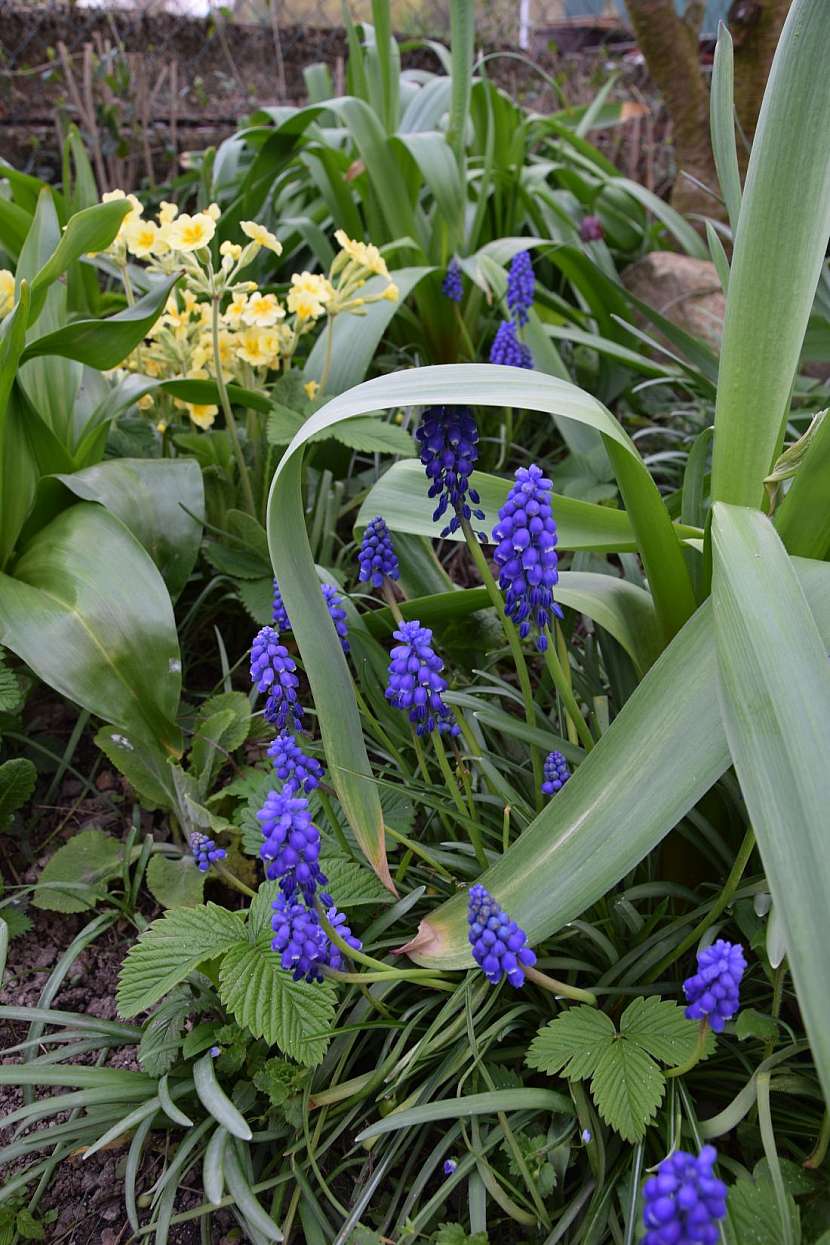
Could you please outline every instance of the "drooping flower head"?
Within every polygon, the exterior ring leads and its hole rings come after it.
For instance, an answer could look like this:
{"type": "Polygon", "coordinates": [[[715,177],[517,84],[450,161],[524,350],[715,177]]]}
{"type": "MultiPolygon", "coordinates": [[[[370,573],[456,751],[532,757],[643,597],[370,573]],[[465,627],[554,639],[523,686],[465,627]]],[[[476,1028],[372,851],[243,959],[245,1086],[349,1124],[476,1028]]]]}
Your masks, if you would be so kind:
{"type": "Polygon", "coordinates": [[[189,844],[194,860],[200,871],[207,872],[212,864],[219,860],[226,858],[226,851],[221,848],[217,848],[213,840],[200,832],[193,832],[189,837],[189,844]]]}
{"type": "Polygon", "coordinates": [[[335,588],[324,582],[321,586],[323,596],[330,616],[340,641],[343,652],[348,654],[350,650],[345,610],[342,605],[340,597],[335,588]]]}
{"type": "Polygon", "coordinates": [[[719,1222],[725,1218],[727,1209],[727,1186],[714,1175],[713,1167],[718,1155],[713,1146],[704,1146],[697,1157],[680,1149],[660,1163],[657,1173],[646,1181],[643,1187],[645,1234],[641,1245],[716,1245],[720,1240],[719,1222]]]}
{"type": "Polygon", "coordinates": [[[560,751],[550,751],[545,759],[543,768],[544,780],[541,786],[542,793],[550,796],[558,792],[571,776],[571,772],[568,766],[566,759],[560,751]]]}
{"type": "Polygon", "coordinates": [[[396,580],[400,579],[400,570],[398,560],[393,547],[391,536],[385,521],[381,516],[375,516],[366,527],[358,555],[360,581],[371,584],[375,588],[381,588],[385,578],[396,580]]]}
{"type": "Polygon", "coordinates": [[[520,327],[527,323],[535,295],[535,279],[530,255],[528,251],[523,251],[516,254],[511,262],[508,274],[506,297],[507,305],[515,322],[520,327]]]}
{"type": "Polygon", "coordinates": [[[272,759],[277,777],[282,781],[282,790],[285,795],[301,792],[308,794],[318,787],[323,776],[322,764],[315,758],[307,756],[291,734],[286,731],[281,731],[268,748],[268,755],[272,759]]]}
{"type": "Polygon", "coordinates": [[[580,239],[584,242],[591,242],[603,240],[604,233],[602,223],[599,217],[595,215],[589,215],[584,217],[580,224],[580,239]]]}
{"type": "Polygon", "coordinates": [[[298,699],[297,689],[299,681],[296,675],[296,665],[284,645],[280,644],[278,635],[273,627],[267,626],[261,629],[253,641],[251,653],[251,680],[260,692],[266,693],[267,697],[263,712],[266,719],[282,731],[290,720],[299,728],[301,724],[303,711],[298,699]]]}
{"type": "Polygon", "coordinates": [[[291,624],[285,607],[283,601],[280,589],[276,578],[274,578],[273,585],[273,597],[272,616],[274,624],[279,632],[291,630],[291,624]]]}
{"type": "Polygon", "coordinates": [[[443,663],[432,648],[432,631],[415,620],[403,622],[392,634],[399,643],[391,649],[386,697],[394,707],[407,711],[419,736],[425,736],[436,730],[456,736],[460,730],[442,696],[447,687],[447,680],[442,676],[443,663]]]}
{"type": "Polygon", "coordinates": [[[742,946],[720,939],[697,953],[697,972],[683,982],[683,989],[689,1005],[684,1012],[687,1018],[693,1020],[707,1020],[714,1033],[722,1033],[726,1021],[736,1014],[739,1009],[739,986],[746,968],[746,959],[742,946]]]}
{"type": "Polygon", "coordinates": [[[425,409],[415,435],[419,445],[419,455],[430,483],[428,493],[430,498],[440,498],[433,514],[433,521],[439,520],[449,509],[452,513],[449,523],[443,528],[441,535],[446,536],[457,530],[462,518],[483,520],[485,516],[479,505],[480,499],[478,492],[470,486],[470,478],[478,458],[478,429],[470,408],[439,406],[425,409]]]}
{"type": "Polygon", "coordinates": [[[327,880],[319,867],[320,835],[312,820],[307,799],[301,796],[271,790],[268,794],[264,804],[257,814],[265,841],[260,849],[260,856],[267,862],[266,875],[270,880],[279,880],[282,891],[291,898],[299,888],[310,903],[319,884],[324,885],[327,880]]]}
{"type": "Polygon", "coordinates": [[[529,369],[533,369],[533,359],[529,347],[518,339],[516,324],[511,320],[501,323],[491,346],[489,362],[493,364],[529,369]]]}
{"type": "Polygon", "coordinates": [[[453,257],[448,265],[442,285],[442,291],[445,296],[452,301],[457,303],[461,302],[463,295],[463,286],[461,269],[457,259],[453,257]]]}
{"type": "Polygon", "coordinates": [[[552,616],[562,617],[562,611],[553,598],[553,591],[558,580],[557,531],[551,508],[552,484],[536,464],[526,468],[521,466],[515,473],[515,482],[499,514],[499,520],[493,529],[494,559],[499,569],[499,585],[506,595],[505,605],[508,616],[518,625],[520,636],[525,639],[533,626],[537,631],[537,648],[543,652],[548,645],[544,629],[550,625],[552,616]]]}
{"type": "MultiPolygon", "coordinates": [[[[292,973],[295,980],[321,981],[322,977],[321,967],[326,966],[341,972],[346,967],[342,952],[329,938],[321,924],[317,911],[299,899],[293,900],[281,893],[273,903],[272,929],[274,933],[272,949],[281,954],[281,966],[292,973]]],[[[326,910],[326,919],[344,942],[357,951],[363,947],[361,941],[351,933],[346,916],[333,905],[326,910]]]]}
{"type": "Polygon", "coordinates": [[[533,966],[536,961],[535,953],[526,944],[526,934],[499,905],[482,884],[477,883],[470,888],[468,907],[468,935],[474,958],[491,984],[497,985],[504,976],[513,987],[521,988],[525,980],[525,968],[533,966]]]}

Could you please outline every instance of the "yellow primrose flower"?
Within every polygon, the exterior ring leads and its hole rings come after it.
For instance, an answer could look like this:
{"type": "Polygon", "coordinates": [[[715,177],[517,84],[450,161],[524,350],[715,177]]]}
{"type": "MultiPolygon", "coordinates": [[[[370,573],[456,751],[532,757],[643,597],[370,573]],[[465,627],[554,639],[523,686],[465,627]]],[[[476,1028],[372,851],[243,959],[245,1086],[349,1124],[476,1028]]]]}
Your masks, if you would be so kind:
{"type": "Polygon", "coordinates": [[[272,366],[275,362],[279,355],[280,339],[278,333],[273,330],[250,327],[238,334],[235,339],[237,356],[254,367],[261,367],[272,366]]]}
{"type": "Polygon", "coordinates": [[[156,425],[156,429],[159,434],[163,435],[167,428],[167,422],[161,419],[156,425]]]}
{"type": "Polygon", "coordinates": [[[237,292],[233,296],[231,301],[223,314],[224,320],[233,327],[239,326],[241,322],[246,309],[248,300],[246,294],[237,292]]]}
{"type": "Polygon", "coordinates": [[[218,406],[213,404],[201,404],[185,403],[191,421],[199,427],[205,430],[209,429],[213,424],[218,413],[218,406]]]}
{"type": "Polygon", "coordinates": [[[292,287],[288,294],[287,303],[289,311],[296,314],[300,320],[317,319],[325,313],[325,305],[334,297],[335,292],[327,278],[321,275],[304,272],[300,274],[293,274],[291,278],[292,287]]]}
{"type": "Polygon", "coordinates": [[[394,282],[390,282],[384,291],[382,296],[384,300],[393,301],[398,301],[400,294],[398,287],[394,282]]]}
{"type": "Polygon", "coordinates": [[[386,263],[376,246],[349,239],[348,235],[342,230],[337,230],[334,236],[341,248],[347,255],[361,266],[366,268],[374,274],[388,277],[388,271],[386,263]]]}
{"type": "Polygon", "coordinates": [[[152,221],[134,217],[132,212],[126,219],[123,231],[124,240],[130,253],[141,258],[154,254],[161,240],[159,227],[152,221]]]}
{"type": "Polygon", "coordinates": [[[101,198],[101,202],[109,202],[123,200],[127,200],[131,206],[131,210],[130,215],[143,216],[144,207],[134,194],[127,194],[122,190],[116,189],[103,194],[101,198]]]}
{"type": "Polygon", "coordinates": [[[242,314],[242,318],[245,324],[260,327],[271,327],[280,319],[285,316],[285,311],[280,305],[275,295],[255,292],[250,297],[242,314]]]}
{"type": "Polygon", "coordinates": [[[220,244],[220,255],[223,257],[230,256],[235,262],[240,258],[242,251],[242,245],[226,240],[220,244]]]}
{"type": "Polygon", "coordinates": [[[168,201],[162,201],[159,208],[157,216],[160,225],[163,226],[172,222],[178,214],[178,208],[176,204],[168,201]]]}
{"type": "Polygon", "coordinates": [[[13,307],[15,300],[15,276],[10,270],[0,269],[0,316],[4,316],[13,307]]]}
{"type": "Polygon", "coordinates": [[[308,399],[314,399],[319,389],[319,383],[313,379],[304,384],[304,390],[308,399]]]}
{"type": "Polygon", "coordinates": [[[198,213],[192,216],[183,212],[165,229],[165,239],[173,250],[189,253],[207,246],[215,234],[215,221],[206,213],[198,213]]]}
{"type": "Polygon", "coordinates": [[[241,221],[241,229],[245,235],[262,247],[270,250],[277,255],[281,255],[283,247],[274,234],[262,225],[254,221],[241,221]]]}
{"type": "Polygon", "coordinates": [[[215,222],[218,221],[221,215],[221,210],[218,204],[213,202],[205,209],[205,213],[215,222]]]}
{"type": "Polygon", "coordinates": [[[141,396],[137,401],[136,405],[141,410],[148,410],[152,408],[154,404],[154,399],[152,393],[148,393],[141,396]]]}

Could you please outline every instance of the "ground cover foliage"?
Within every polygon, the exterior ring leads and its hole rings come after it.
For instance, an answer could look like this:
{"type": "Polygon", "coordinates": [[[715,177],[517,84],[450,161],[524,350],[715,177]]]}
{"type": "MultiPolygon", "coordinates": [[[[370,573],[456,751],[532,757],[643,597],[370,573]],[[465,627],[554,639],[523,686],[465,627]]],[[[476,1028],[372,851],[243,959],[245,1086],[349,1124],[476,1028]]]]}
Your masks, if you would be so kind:
{"type": "Polygon", "coordinates": [[[370,24],[351,26],[346,96],[311,66],[308,106],[256,111],[220,149],[196,154],[164,194],[99,196],[80,133],[70,133],[60,188],[0,165],[0,641],[0,829],[8,863],[0,905],[4,1120],[0,1222],[9,1239],[98,1239],[101,1222],[61,1229],[50,1190],[70,1169],[115,1155],[121,1240],[483,1243],[488,1241],[827,1245],[830,1058],[826,933],[830,611],[827,382],[815,377],[830,340],[828,103],[821,72],[830,48],[830,18],[820,0],[795,0],[781,38],[743,185],[733,120],[731,40],[722,29],[713,70],[712,141],[729,227],[685,219],[617,171],[591,139],[624,116],[603,89],[588,109],[537,117],[493,85],[475,53],[475,5],[458,3],[442,73],[402,70],[381,0],[370,24]],[[709,260],[726,299],[720,353],[629,293],[620,274],[653,249],[709,260]],[[97,1001],[75,997],[80,965],[108,945],[119,976],[97,1001]],[[26,983],[31,946],[59,929],[36,984],[26,983]]]}

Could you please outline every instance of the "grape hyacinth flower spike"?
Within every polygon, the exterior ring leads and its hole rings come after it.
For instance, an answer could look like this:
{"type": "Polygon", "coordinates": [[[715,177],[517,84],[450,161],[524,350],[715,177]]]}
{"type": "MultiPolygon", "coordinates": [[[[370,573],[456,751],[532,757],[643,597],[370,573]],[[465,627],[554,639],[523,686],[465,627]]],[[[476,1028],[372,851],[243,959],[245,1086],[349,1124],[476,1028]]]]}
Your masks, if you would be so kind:
{"type": "Polygon", "coordinates": [[[442,696],[447,687],[447,680],[442,676],[443,662],[432,649],[432,630],[422,626],[418,620],[411,620],[402,623],[392,634],[399,643],[391,649],[386,697],[394,707],[407,711],[419,737],[427,735],[436,729],[453,736],[458,735],[460,730],[442,696]]]}
{"type": "Polygon", "coordinates": [[[470,888],[468,906],[468,935],[474,958],[490,983],[496,985],[505,977],[512,986],[519,988],[525,984],[525,969],[536,964],[536,955],[527,944],[526,934],[503,910],[482,884],[476,883],[470,888]]]}
{"type": "Polygon", "coordinates": [[[560,751],[550,751],[546,757],[544,763],[544,781],[541,786],[542,793],[551,796],[558,792],[571,776],[571,772],[568,766],[566,759],[560,751]]]}
{"type": "Polygon", "coordinates": [[[463,296],[463,286],[461,269],[457,258],[452,258],[449,263],[442,284],[442,292],[451,302],[460,303],[463,296]]]}
{"type": "Polygon", "coordinates": [[[331,619],[334,625],[344,653],[348,654],[350,650],[345,610],[342,605],[340,596],[334,587],[324,582],[321,586],[323,596],[331,619]]]}
{"type": "Polygon", "coordinates": [[[507,282],[506,299],[507,305],[516,324],[520,327],[525,325],[529,318],[528,314],[535,298],[535,280],[529,251],[522,251],[515,255],[510,265],[507,282]]]}
{"type": "Polygon", "coordinates": [[[489,362],[493,364],[529,369],[533,369],[533,358],[529,347],[518,339],[516,326],[512,320],[502,322],[499,327],[490,349],[489,362]]]}
{"type": "Polygon", "coordinates": [[[584,217],[580,224],[580,239],[584,242],[602,241],[604,234],[602,223],[599,217],[595,215],[589,215],[584,217]]]}
{"type": "Polygon", "coordinates": [[[727,1210],[727,1186],[714,1175],[713,1167],[718,1154],[712,1145],[703,1146],[698,1157],[679,1149],[661,1162],[655,1175],[649,1178],[643,1186],[643,1219],[646,1230],[641,1245],[717,1245],[721,1238],[718,1224],[725,1218],[727,1210]]]}
{"type": "Polygon", "coordinates": [[[470,478],[478,458],[478,429],[470,408],[439,406],[425,409],[415,435],[419,446],[419,455],[430,483],[428,494],[430,498],[440,498],[432,517],[437,522],[449,509],[452,513],[449,523],[442,529],[441,536],[445,537],[458,530],[462,518],[483,520],[485,516],[479,505],[480,499],[478,492],[470,486],[470,478]]]}
{"type": "Polygon", "coordinates": [[[286,610],[283,601],[280,589],[276,578],[273,579],[273,596],[272,613],[273,623],[279,632],[291,630],[291,624],[286,610]]]}
{"type": "MultiPolygon", "coordinates": [[[[280,954],[283,969],[291,971],[295,980],[305,979],[310,982],[322,980],[321,968],[325,966],[340,972],[346,967],[342,952],[329,938],[321,924],[317,911],[299,900],[295,901],[281,893],[273,902],[272,930],[274,934],[271,945],[273,950],[280,954]]],[[[355,950],[362,949],[362,942],[352,934],[346,922],[347,918],[332,905],[326,911],[326,919],[342,940],[355,950]]]]}
{"type": "Polygon", "coordinates": [[[297,696],[298,679],[296,675],[296,665],[284,645],[280,644],[278,634],[273,627],[267,626],[261,629],[254,639],[251,651],[251,680],[259,691],[265,693],[267,698],[263,712],[266,719],[282,731],[290,720],[298,729],[301,725],[303,712],[297,696]]]}
{"type": "Polygon", "coordinates": [[[683,988],[688,1004],[685,1013],[687,1019],[707,1022],[715,1033],[722,1033],[726,1022],[736,1014],[740,1007],[739,986],[747,965],[742,945],[720,939],[697,953],[697,973],[683,981],[683,988]]]}
{"type": "Polygon", "coordinates": [[[315,758],[307,756],[291,734],[285,730],[278,734],[269,747],[268,754],[272,760],[277,777],[282,781],[282,790],[285,795],[301,792],[307,794],[319,786],[323,776],[322,764],[315,758]]]}
{"type": "Polygon", "coordinates": [[[553,600],[553,589],[558,581],[557,532],[551,506],[552,484],[537,465],[517,468],[514,483],[506,501],[499,511],[499,520],[493,530],[494,559],[499,570],[499,586],[505,593],[506,614],[518,625],[520,637],[525,638],[533,626],[537,631],[536,646],[543,653],[548,643],[545,631],[554,616],[563,618],[561,607],[553,600]]]}
{"type": "Polygon", "coordinates": [[[201,872],[207,872],[215,862],[226,858],[226,851],[221,848],[217,848],[213,840],[200,832],[194,832],[189,837],[189,845],[196,864],[201,872]]]}
{"type": "Polygon", "coordinates": [[[267,862],[266,875],[270,880],[279,880],[281,889],[290,898],[300,889],[308,902],[312,902],[318,885],[325,885],[327,880],[319,865],[320,835],[312,820],[307,798],[273,790],[268,793],[264,804],[257,814],[265,841],[260,849],[260,856],[267,862]]]}
{"type": "Polygon", "coordinates": [[[393,547],[391,536],[383,516],[375,516],[366,527],[358,554],[359,579],[377,589],[381,588],[386,578],[397,581],[400,577],[399,563],[393,547]]]}

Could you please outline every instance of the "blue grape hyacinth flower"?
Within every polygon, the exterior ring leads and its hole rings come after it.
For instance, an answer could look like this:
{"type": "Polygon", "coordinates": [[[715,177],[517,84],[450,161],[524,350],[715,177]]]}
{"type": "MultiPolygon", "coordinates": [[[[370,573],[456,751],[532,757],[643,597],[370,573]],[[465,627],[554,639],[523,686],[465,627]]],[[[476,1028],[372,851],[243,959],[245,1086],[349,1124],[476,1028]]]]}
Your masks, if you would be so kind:
{"type": "Polygon", "coordinates": [[[390,533],[386,523],[382,516],[377,516],[370,521],[365,530],[358,554],[359,580],[379,590],[383,585],[384,579],[399,580],[400,576],[399,562],[395,553],[390,533]]]}
{"type": "Polygon", "coordinates": [[[468,906],[468,935],[474,958],[491,984],[498,984],[504,976],[513,987],[521,988],[525,980],[525,969],[537,963],[535,953],[526,944],[526,934],[503,910],[482,884],[477,883],[470,888],[468,906]]]}
{"type": "Polygon", "coordinates": [[[516,254],[511,262],[508,274],[506,296],[507,305],[516,324],[520,327],[527,323],[535,295],[535,279],[530,254],[527,250],[516,254]]]}
{"type": "Polygon", "coordinates": [[[313,899],[318,886],[325,884],[327,880],[319,865],[320,845],[320,834],[312,819],[306,797],[271,790],[267,795],[263,806],[256,815],[261,824],[264,841],[259,854],[267,862],[266,875],[270,880],[279,880],[282,891],[291,898],[299,889],[310,903],[313,899]]]}
{"type": "Polygon", "coordinates": [[[714,1147],[704,1146],[697,1157],[685,1151],[677,1151],[662,1161],[656,1174],[646,1181],[643,1188],[644,1209],[643,1218],[646,1231],[641,1245],[716,1245],[720,1240],[719,1222],[725,1218],[727,1210],[727,1186],[714,1175],[713,1167],[718,1155],[714,1147]]]}
{"type": "Polygon", "coordinates": [[[572,775],[565,757],[560,751],[550,751],[546,757],[543,765],[544,780],[541,786],[542,793],[551,796],[558,792],[572,775]]]}
{"type": "Polygon", "coordinates": [[[461,302],[463,295],[463,284],[461,268],[457,259],[453,258],[449,263],[442,284],[442,293],[450,300],[457,303],[461,302]]]}
{"type": "Polygon", "coordinates": [[[602,241],[604,234],[602,223],[599,217],[595,215],[589,215],[584,217],[580,224],[580,239],[584,242],[602,241]]]}
{"type": "MultiPolygon", "coordinates": [[[[347,921],[346,915],[338,910],[335,905],[330,905],[326,912],[326,918],[329,924],[343,941],[353,949],[358,951],[362,949],[362,943],[360,939],[353,935],[347,921]]],[[[344,971],[347,967],[341,949],[325,935],[325,948],[324,959],[327,966],[337,971],[344,971]]]]}
{"type": "Polygon", "coordinates": [[[533,369],[533,358],[529,347],[518,339],[516,324],[512,321],[503,321],[500,325],[490,349],[489,362],[493,364],[528,369],[533,369]]]}
{"type": "Polygon", "coordinates": [[[251,680],[258,691],[266,693],[266,702],[263,712],[265,718],[280,730],[284,729],[290,719],[298,729],[302,723],[303,710],[299,703],[297,690],[299,683],[296,673],[296,665],[284,645],[280,643],[278,634],[272,626],[266,626],[261,629],[254,639],[251,651],[251,680]]]}
{"type": "Polygon", "coordinates": [[[271,943],[272,949],[280,955],[282,968],[292,972],[294,980],[305,979],[310,982],[322,980],[320,966],[325,960],[327,939],[315,910],[280,893],[272,904],[274,913],[271,923],[274,936],[271,943]]]}
{"type": "Polygon", "coordinates": [[[281,731],[268,748],[268,755],[272,759],[277,777],[282,781],[282,790],[284,794],[293,794],[300,792],[307,794],[318,787],[323,776],[323,767],[317,759],[306,755],[292,735],[286,731],[281,731]]]}
{"type": "Polygon", "coordinates": [[[518,625],[520,637],[525,638],[533,627],[537,630],[536,648],[543,652],[547,647],[547,637],[544,633],[553,616],[563,618],[561,607],[554,601],[553,591],[558,580],[557,531],[552,512],[552,484],[537,465],[517,468],[514,483],[506,501],[499,511],[499,520],[493,530],[494,559],[499,569],[499,586],[505,593],[506,614],[518,625]]]}
{"type": "Polygon", "coordinates": [[[274,577],[273,584],[272,617],[275,626],[279,632],[286,630],[291,630],[291,625],[282,597],[278,582],[274,577]]]}
{"type": "Polygon", "coordinates": [[[478,429],[470,408],[439,406],[425,409],[415,435],[419,446],[419,455],[430,483],[428,494],[430,498],[440,498],[432,517],[437,522],[449,509],[452,513],[450,520],[441,533],[442,538],[458,530],[462,518],[483,520],[485,516],[480,507],[479,493],[470,486],[470,478],[478,458],[478,429]]]}
{"type": "Polygon", "coordinates": [[[386,697],[394,707],[407,711],[419,736],[425,736],[436,730],[456,736],[460,730],[442,696],[448,685],[442,674],[444,664],[432,647],[432,630],[422,626],[418,620],[411,620],[402,623],[392,634],[399,643],[391,649],[386,697]]]}
{"type": "Polygon", "coordinates": [[[350,651],[345,609],[342,605],[340,596],[335,588],[324,582],[321,586],[324,599],[329,613],[340,641],[343,652],[347,655],[350,651]]]}
{"type": "Polygon", "coordinates": [[[739,992],[740,983],[747,966],[743,946],[720,939],[697,953],[697,972],[683,982],[683,988],[688,1004],[685,1014],[689,1020],[706,1020],[715,1033],[722,1032],[726,1022],[736,1014],[740,1007],[739,992]]]}
{"type": "Polygon", "coordinates": [[[200,871],[207,872],[213,863],[226,857],[226,851],[221,848],[217,848],[214,841],[209,837],[200,832],[193,832],[189,837],[189,844],[194,860],[200,871]]]}

